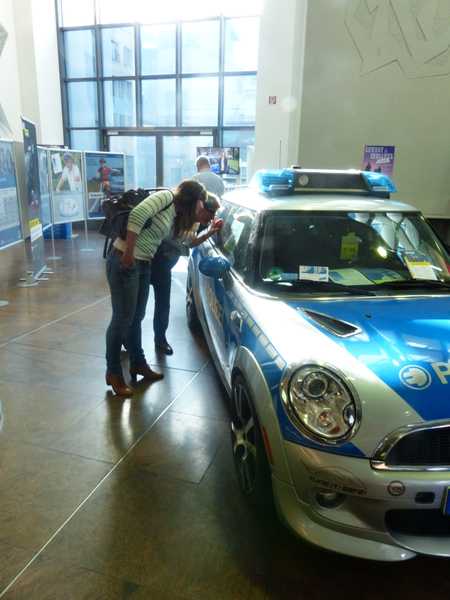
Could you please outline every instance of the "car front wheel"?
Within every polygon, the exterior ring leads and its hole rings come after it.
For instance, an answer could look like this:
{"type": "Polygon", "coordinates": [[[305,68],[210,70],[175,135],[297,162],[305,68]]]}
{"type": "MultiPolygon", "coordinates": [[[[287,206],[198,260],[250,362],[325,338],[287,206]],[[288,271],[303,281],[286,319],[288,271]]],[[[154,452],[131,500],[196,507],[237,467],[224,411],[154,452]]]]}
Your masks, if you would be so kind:
{"type": "Polygon", "coordinates": [[[232,446],[235,468],[240,489],[251,505],[261,509],[269,509],[272,505],[272,495],[270,470],[259,424],[249,390],[243,377],[239,374],[234,381],[232,389],[232,415],[231,430],[232,446]]]}
{"type": "Polygon", "coordinates": [[[197,333],[201,333],[201,325],[198,316],[195,304],[194,294],[192,282],[192,276],[188,274],[186,290],[186,313],[187,321],[188,325],[192,332],[197,333]]]}

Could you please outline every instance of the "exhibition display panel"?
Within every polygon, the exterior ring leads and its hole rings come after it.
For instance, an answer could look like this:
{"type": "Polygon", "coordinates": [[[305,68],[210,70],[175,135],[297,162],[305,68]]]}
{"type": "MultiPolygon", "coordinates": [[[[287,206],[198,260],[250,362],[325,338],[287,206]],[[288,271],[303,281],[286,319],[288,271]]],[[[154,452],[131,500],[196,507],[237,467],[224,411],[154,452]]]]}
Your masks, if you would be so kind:
{"type": "Polygon", "coordinates": [[[82,153],[72,150],[50,149],[51,178],[52,210],[53,224],[71,223],[85,220],[85,209],[82,158],[82,153]]]}
{"type": "Polygon", "coordinates": [[[121,193],[125,191],[125,158],[123,154],[117,154],[105,152],[84,152],[85,164],[85,170],[87,201],[87,219],[102,219],[104,216],[102,210],[102,202],[107,198],[109,194],[121,193]]]}
{"type": "Polygon", "coordinates": [[[10,246],[23,240],[17,187],[16,173],[13,146],[13,141],[0,140],[0,249],[10,246]]]}
{"type": "Polygon", "coordinates": [[[38,146],[37,151],[39,175],[39,184],[41,204],[41,216],[43,229],[44,231],[50,227],[52,223],[51,210],[50,185],[49,184],[49,163],[48,152],[46,148],[38,146]]]}

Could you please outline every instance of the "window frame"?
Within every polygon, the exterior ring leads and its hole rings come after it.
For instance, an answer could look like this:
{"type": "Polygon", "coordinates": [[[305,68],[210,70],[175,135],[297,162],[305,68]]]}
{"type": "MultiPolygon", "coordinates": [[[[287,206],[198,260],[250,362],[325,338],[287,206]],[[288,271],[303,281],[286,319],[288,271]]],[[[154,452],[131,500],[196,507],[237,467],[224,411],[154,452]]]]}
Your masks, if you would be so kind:
{"type": "MultiPolygon", "coordinates": [[[[71,143],[71,130],[95,129],[98,134],[101,150],[108,150],[108,129],[129,134],[133,132],[151,133],[161,131],[169,131],[174,134],[181,135],[193,130],[216,130],[217,146],[223,146],[223,131],[230,130],[255,131],[255,125],[231,126],[224,126],[224,97],[225,77],[236,76],[257,76],[257,71],[225,72],[225,30],[227,21],[237,17],[210,17],[203,19],[164,22],[164,26],[170,24],[175,25],[175,42],[176,64],[175,74],[142,75],[141,56],[141,29],[147,25],[159,25],[155,23],[123,23],[99,24],[96,9],[94,25],[62,27],[61,8],[59,0],[55,0],[57,8],[58,30],[58,43],[60,62],[60,78],[64,133],[64,143],[70,147],[71,143]],[[219,71],[212,73],[182,73],[182,23],[219,21],[220,38],[219,43],[219,71]],[[182,83],[184,79],[204,77],[209,75],[218,77],[219,84],[218,95],[218,119],[215,125],[182,126],[182,83]],[[176,109],[175,125],[171,127],[147,127],[143,126],[142,95],[142,81],[153,79],[175,79],[176,109]],[[104,76],[102,61],[102,29],[134,27],[134,76],[104,76]],[[136,125],[131,127],[108,127],[105,122],[104,81],[122,79],[135,81],[135,103],[136,125]],[[68,78],[65,68],[65,31],[93,30],[96,72],[94,77],[68,78]],[[67,95],[68,83],[77,81],[90,81],[96,83],[97,95],[98,127],[71,127],[69,117],[68,94],[67,95]]],[[[238,18],[246,19],[248,16],[238,18]]]]}

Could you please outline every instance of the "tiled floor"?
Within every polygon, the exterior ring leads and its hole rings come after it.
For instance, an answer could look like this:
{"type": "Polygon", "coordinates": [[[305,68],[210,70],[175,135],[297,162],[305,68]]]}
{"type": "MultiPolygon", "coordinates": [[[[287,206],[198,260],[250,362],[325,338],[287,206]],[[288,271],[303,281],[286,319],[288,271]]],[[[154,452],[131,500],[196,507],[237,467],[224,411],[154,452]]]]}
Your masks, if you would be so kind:
{"type": "Polygon", "coordinates": [[[165,380],[148,387],[141,386],[134,399],[118,400],[104,386],[104,332],[110,312],[99,243],[97,253],[79,253],[80,242],[59,242],[58,252],[65,258],[54,265],[55,275],[35,289],[8,288],[0,295],[11,303],[0,311],[0,400],[4,417],[0,434],[0,598],[32,600],[154,599],[159,600],[227,600],[355,598],[444,598],[450,595],[449,563],[443,560],[417,559],[405,564],[386,565],[355,560],[322,552],[298,541],[272,515],[261,521],[244,503],[237,488],[230,454],[226,398],[202,341],[191,337],[184,320],[184,273],[174,272],[173,307],[169,338],[175,349],[174,356],[161,361],[153,352],[151,318],[146,319],[144,329],[149,360],[164,370],[165,380]]]}

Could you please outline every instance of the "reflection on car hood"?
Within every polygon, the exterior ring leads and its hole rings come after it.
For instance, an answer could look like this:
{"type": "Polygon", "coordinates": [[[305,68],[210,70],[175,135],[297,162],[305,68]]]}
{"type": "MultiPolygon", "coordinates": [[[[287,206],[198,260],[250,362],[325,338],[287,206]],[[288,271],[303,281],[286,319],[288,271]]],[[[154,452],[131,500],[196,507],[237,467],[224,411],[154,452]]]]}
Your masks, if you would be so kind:
{"type": "Polygon", "coordinates": [[[315,327],[346,350],[371,371],[397,394],[425,420],[450,418],[450,300],[447,296],[430,298],[374,299],[317,302],[311,301],[286,302],[290,307],[296,309],[299,317],[305,318],[315,327]],[[326,321],[319,322],[309,311],[313,311],[356,328],[354,333],[345,337],[339,334],[339,328],[328,327],[326,321]]]}

